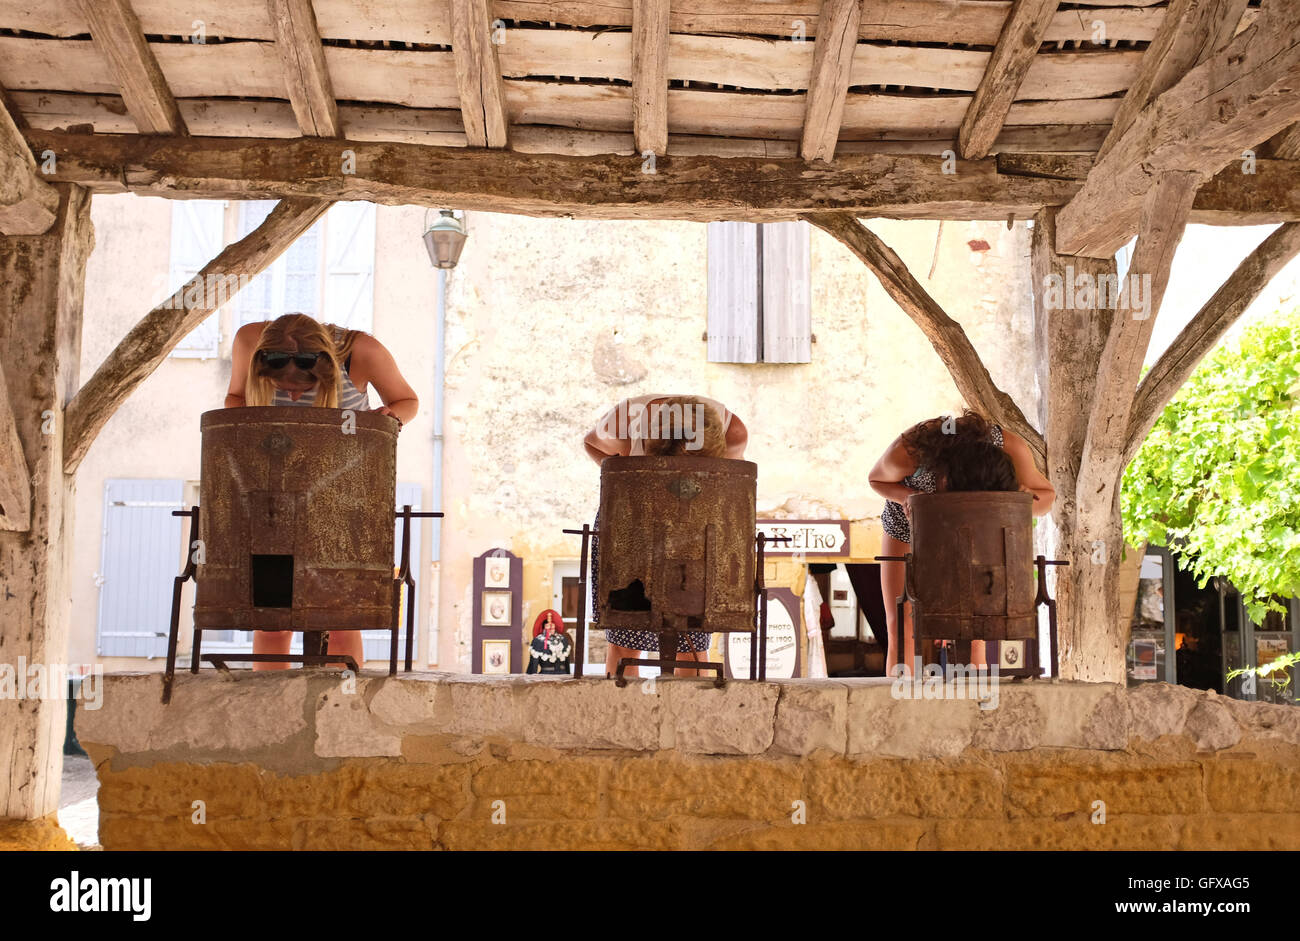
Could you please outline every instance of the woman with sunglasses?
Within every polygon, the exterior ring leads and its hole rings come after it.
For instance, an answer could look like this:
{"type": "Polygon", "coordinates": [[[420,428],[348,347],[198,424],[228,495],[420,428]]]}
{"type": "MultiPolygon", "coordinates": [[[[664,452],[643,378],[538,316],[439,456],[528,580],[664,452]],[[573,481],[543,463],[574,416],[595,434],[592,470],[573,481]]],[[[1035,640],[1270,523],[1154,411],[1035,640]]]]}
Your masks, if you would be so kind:
{"type": "MultiPolygon", "coordinates": [[[[367,387],[373,384],[384,404],[373,411],[396,418],[400,427],[417,416],[418,396],[402,376],[391,353],[371,335],[333,325],[323,325],[308,315],[294,312],[270,322],[250,323],[236,331],[232,349],[232,374],[224,407],[283,405],[371,410],[367,387]]],[[[288,654],[292,632],[254,632],[254,653],[288,654]]],[[[351,655],[359,665],[364,660],[361,632],[344,630],[331,637],[330,652],[351,655]]],[[[255,662],[254,670],[288,669],[288,663],[255,662]]]]}

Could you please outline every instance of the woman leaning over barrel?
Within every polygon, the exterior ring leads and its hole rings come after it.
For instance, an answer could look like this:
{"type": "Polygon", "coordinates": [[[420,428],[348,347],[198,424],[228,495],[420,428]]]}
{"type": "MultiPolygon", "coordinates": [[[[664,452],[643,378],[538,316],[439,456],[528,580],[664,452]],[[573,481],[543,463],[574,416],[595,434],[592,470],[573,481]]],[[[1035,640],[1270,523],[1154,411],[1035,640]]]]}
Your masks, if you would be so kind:
{"type": "MultiPolygon", "coordinates": [[[[402,376],[391,353],[373,335],[332,325],[324,325],[304,313],[291,313],[272,321],[246,324],[235,333],[232,350],[232,373],[225,408],[248,406],[313,406],[371,411],[368,388],[372,384],[385,404],[375,411],[395,418],[400,427],[415,418],[419,405],[417,395],[402,376]]],[[[293,632],[256,631],[253,643],[254,653],[288,654],[293,632]]],[[[363,660],[363,646],[360,631],[339,631],[330,638],[330,653],[351,655],[359,666],[363,660]]],[[[255,662],[254,670],[288,669],[288,663],[255,662]]]]}
{"type": "MultiPolygon", "coordinates": [[[[1011,460],[1020,490],[1033,494],[1033,516],[1049,513],[1056,493],[1050,482],[1037,468],[1025,439],[992,423],[978,413],[968,408],[961,417],[942,416],[915,424],[893,441],[872,469],[868,479],[873,489],[887,500],[882,515],[882,556],[905,556],[910,550],[910,496],[919,493],[932,493],[942,488],[941,468],[947,465],[947,453],[958,444],[957,454],[979,454],[981,449],[965,447],[972,444],[989,443],[1001,449],[1011,460]]],[[[881,583],[889,637],[886,672],[892,676],[901,661],[905,673],[910,676],[912,665],[902,653],[913,651],[911,606],[906,604],[900,645],[896,600],[903,592],[905,565],[901,562],[881,562],[881,583]]],[[[974,665],[985,665],[984,644],[977,641],[971,646],[974,665]]],[[[978,477],[978,468],[966,469],[966,476],[978,477]]]]}

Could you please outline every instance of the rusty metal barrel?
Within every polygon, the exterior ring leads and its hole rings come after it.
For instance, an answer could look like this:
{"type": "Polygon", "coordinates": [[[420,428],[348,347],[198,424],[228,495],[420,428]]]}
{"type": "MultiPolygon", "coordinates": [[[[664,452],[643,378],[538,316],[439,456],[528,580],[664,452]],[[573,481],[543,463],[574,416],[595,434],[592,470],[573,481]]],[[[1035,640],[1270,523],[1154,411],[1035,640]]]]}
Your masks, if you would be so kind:
{"type": "Polygon", "coordinates": [[[970,640],[1036,640],[1037,632],[1035,566],[1032,542],[1032,495],[1022,492],[942,492],[911,497],[911,564],[908,570],[907,593],[912,599],[913,621],[917,639],[955,639],[959,655],[969,651],[970,640]]]}
{"type": "Polygon", "coordinates": [[[395,496],[397,421],[368,411],[278,406],[212,410],[201,415],[200,537],[203,541],[203,560],[197,576],[194,622],[198,629],[282,630],[379,629],[389,627],[393,609],[395,496]]]}
{"type": "Polygon", "coordinates": [[[756,465],[747,461],[687,456],[611,457],[602,462],[599,527],[598,596],[600,626],[607,629],[661,630],[726,632],[753,631],[755,616],[755,537],[756,465]]]}

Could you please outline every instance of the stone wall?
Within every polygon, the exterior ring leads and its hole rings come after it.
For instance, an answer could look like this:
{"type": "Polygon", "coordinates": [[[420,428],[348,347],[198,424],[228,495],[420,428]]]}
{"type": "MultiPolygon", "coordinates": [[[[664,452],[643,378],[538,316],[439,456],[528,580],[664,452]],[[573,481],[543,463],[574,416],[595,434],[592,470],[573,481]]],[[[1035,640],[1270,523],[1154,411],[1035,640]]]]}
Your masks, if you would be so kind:
{"type": "Polygon", "coordinates": [[[767,848],[978,849],[1296,849],[1300,841],[1300,711],[1155,683],[1132,691],[1109,685],[1036,681],[1000,684],[982,704],[972,699],[902,699],[882,680],[731,682],[721,691],[702,679],[635,680],[622,690],[605,680],[424,674],[353,680],[318,671],[180,677],[171,707],[159,705],[160,677],[152,673],[108,676],[103,709],[77,712],[77,734],[100,770],[100,838],[105,849],[481,849],[728,849],[767,848]]]}

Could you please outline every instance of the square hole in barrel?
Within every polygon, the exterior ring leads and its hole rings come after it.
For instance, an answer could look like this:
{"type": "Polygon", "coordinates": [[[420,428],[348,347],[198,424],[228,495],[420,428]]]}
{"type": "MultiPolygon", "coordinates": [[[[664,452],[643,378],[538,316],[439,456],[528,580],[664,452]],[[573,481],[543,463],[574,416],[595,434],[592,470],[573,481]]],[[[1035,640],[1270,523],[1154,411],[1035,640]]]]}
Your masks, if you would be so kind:
{"type": "Polygon", "coordinates": [[[293,599],[293,554],[252,554],[251,561],[252,605],[256,607],[291,607],[293,599]]]}

